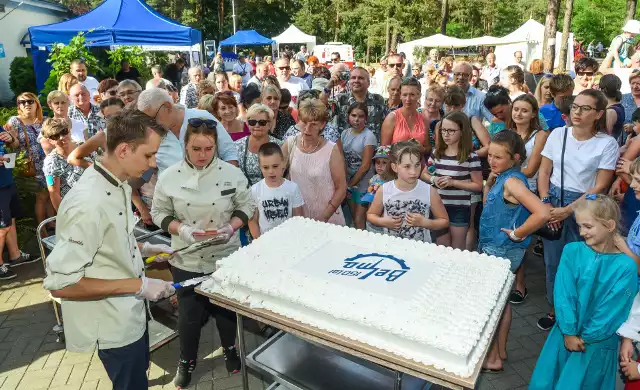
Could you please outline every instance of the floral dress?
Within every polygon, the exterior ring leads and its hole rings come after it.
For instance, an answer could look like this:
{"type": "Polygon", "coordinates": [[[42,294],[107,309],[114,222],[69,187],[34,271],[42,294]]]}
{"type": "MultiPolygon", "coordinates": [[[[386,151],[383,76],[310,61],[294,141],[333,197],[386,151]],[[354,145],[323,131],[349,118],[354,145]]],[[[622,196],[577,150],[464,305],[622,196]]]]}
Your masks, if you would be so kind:
{"type": "MultiPolygon", "coordinates": [[[[258,183],[263,177],[259,164],[258,156],[256,153],[252,153],[248,148],[249,135],[234,142],[238,151],[239,167],[240,168],[251,185],[258,183]]],[[[273,142],[282,145],[283,141],[274,137],[269,134],[269,142],[273,142]]]]}
{"type": "Polygon", "coordinates": [[[27,152],[29,156],[35,164],[36,172],[35,178],[37,182],[43,189],[47,188],[43,170],[45,154],[38,140],[41,130],[42,124],[38,123],[30,125],[25,125],[18,117],[14,116],[7,121],[17,134],[21,151],[27,152]],[[25,134],[28,138],[29,150],[27,150],[27,144],[25,134]]]}

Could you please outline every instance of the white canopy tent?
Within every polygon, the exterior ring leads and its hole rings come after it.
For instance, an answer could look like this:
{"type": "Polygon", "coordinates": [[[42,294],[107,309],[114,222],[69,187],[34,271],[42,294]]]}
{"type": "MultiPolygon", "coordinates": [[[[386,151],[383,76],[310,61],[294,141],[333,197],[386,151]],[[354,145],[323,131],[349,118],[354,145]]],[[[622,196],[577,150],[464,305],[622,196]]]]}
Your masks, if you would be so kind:
{"type": "Polygon", "coordinates": [[[312,52],[313,49],[316,44],[316,37],[305,33],[292,24],[285,31],[279,35],[272,38],[278,46],[278,52],[279,50],[279,44],[306,44],[308,52],[312,52]]]}
{"type": "MultiPolygon", "coordinates": [[[[507,66],[511,64],[514,52],[518,51],[522,51],[523,55],[523,61],[528,65],[533,59],[542,58],[542,47],[544,36],[544,25],[530,18],[527,22],[511,33],[503,37],[482,36],[482,37],[467,39],[460,39],[439,34],[404,43],[398,45],[398,52],[404,52],[409,60],[413,63],[413,51],[415,47],[455,48],[475,46],[496,46],[495,52],[499,66],[507,66]]],[[[569,41],[569,48],[567,62],[567,69],[573,69],[574,60],[573,45],[573,35],[571,32],[568,37],[569,41]]],[[[562,40],[562,34],[557,32],[556,39],[556,67],[559,56],[560,46],[562,40]]]]}

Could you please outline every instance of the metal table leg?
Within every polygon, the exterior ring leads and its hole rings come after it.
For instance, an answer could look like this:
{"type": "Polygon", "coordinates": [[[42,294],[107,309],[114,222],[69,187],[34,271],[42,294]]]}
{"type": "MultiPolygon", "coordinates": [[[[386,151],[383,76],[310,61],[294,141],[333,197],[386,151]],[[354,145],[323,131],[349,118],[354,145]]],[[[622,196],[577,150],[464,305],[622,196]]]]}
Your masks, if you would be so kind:
{"type": "Polygon", "coordinates": [[[242,378],[243,390],[249,390],[248,374],[245,360],[246,358],[246,346],[244,337],[243,318],[242,314],[236,313],[238,338],[239,355],[241,362],[241,372],[242,378]]]}
{"type": "Polygon", "coordinates": [[[402,378],[403,374],[402,372],[396,371],[396,379],[394,385],[394,390],[401,390],[402,388],[402,378]]]}

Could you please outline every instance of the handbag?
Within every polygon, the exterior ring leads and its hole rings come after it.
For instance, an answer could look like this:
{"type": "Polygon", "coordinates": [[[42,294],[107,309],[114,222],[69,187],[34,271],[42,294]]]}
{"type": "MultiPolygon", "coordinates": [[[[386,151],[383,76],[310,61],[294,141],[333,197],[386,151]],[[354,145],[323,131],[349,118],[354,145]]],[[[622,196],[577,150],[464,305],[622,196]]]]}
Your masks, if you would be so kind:
{"type": "Polygon", "coordinates": [[[26,150],[24,154],[24,167],[22,171],[22,176],[27,177],[35,177],[37,172],[36,168],[35,163],[32,158],[30,152],[30,144],[28,135],[25,127],[23,127],[23,133],[25,138],[26,150]]]}
{"type": "MultiPolygon", "coordinates": [[[[562,232],[564,223],[563,221],[559,228],[560,229],[555,230],[550,228],[548,224],[546,224],[538,230],[535,234],[542,238],[547,240],[554,241],[560,239],[562,232]]],[[[563,142],[561,156],[561,164],[560,168],[561,170],[560,174],[561,178],[560,197],[560,207],[563,207],[564,178],[564,160],[566,145],[567,135],[569,130],[565,127],[564,137],[563,142]]]]}

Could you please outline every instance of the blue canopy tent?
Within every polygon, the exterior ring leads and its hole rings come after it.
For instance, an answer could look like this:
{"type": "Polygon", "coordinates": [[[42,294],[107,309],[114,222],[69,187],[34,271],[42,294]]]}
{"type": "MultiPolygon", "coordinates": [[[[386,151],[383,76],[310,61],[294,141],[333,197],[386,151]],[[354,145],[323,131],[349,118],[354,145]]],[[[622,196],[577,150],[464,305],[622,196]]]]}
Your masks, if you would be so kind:
{"type": "Polygon", "coordinates": [[[42,89],[50,71],[50,66],[46,61],[49,49],[55,44],[60,43],[66,44],[80,31],[86,32],[87,46],[94,46],[137,45],[145,47],[152,46],[165,46],[189,48],[196,44],[200,44],[202,40],[201,31],[180,24],[162,16],[142,0],[106,0],[93,10],[83,15],[60,23],[30,27],[29,32],[38,89],[42,89]]]}
{"type": "Polygon", "coordinates": [[[231,46],[254,45],[271,45],[276,42],[271,39],[263,36],[258,33],[254,30],[240,30],[242,31],[237,31],[234,35],[220,42],[219,46],[231,46]]]}

